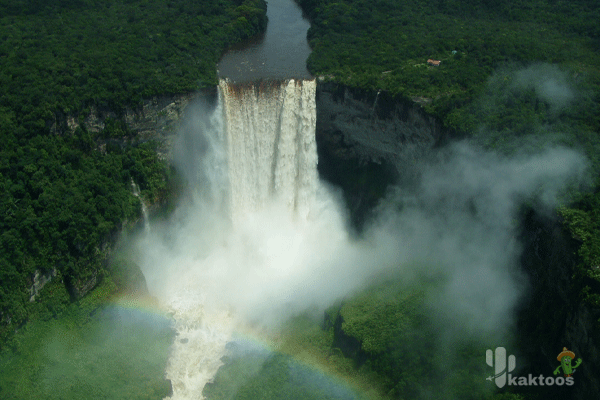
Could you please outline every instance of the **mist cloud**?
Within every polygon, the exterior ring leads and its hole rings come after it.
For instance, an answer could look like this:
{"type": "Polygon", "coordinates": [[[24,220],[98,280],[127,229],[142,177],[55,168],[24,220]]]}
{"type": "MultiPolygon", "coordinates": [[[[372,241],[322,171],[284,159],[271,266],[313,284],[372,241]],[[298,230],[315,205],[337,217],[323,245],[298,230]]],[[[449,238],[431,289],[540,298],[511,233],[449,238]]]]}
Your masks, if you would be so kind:
{"type": "Polygon", "coordinates": [[[460,143],[441,152],[424,167],[419,186],[411,189],[401,188],[390,194],[379,210],[380,216],[367,230],[363,239],[350,239],[340,199],[322,184],[308,220],[298,221],[275,201],[270,207],[250,215],[235,227],[219,207],[202,196],[192,196],[180,206],[173,219],[160,226],[155,225],[140,244],[140,261],[152,293],[164,299],[177,293],[197,292],[204,303],[229,308],[243,320],[275,322],[309,307],[327,308],[335,301],[367,285],[374,276],[392,272],[407,282],[423,274],[446,277],[446,285],[431,302],[447,315],[452,315],[485,335],[508,324],[525,283],[515,267],[521,250],[515,238],[515,220],[519,205],[526,199],[546,208],[556,207],[558,192],[569,182],[580,180],[586,169],[586,160],[572,150],[556,147],[534,155],[505,157],[481,150],[466,143],[460,143]],[[416,265],[426,265],[428,271],[416,270],[416,265]]]}
{"type": "Polygon", "coordinates": [[[553,111],[557,111],[569,105],[575,99],[575,95],[568,82],[565,73],[560,70],[557,66],[548,64],[536,64],[516,72],[514,81],[513,88],[530,89],[534,89],[537,96],[548,103],[553,111]]]}
{"type": "MultiPolygon", "coordinates": [[[[441,291],[431,298],[432,305],[456,324],[464,324],[473,331],[486,336],[511,325],[514,309],[527,283],[518,271],[517,264],[522,250],[516,236],[518,211],[523,202],[548,209],[557,206],[559,192],[566,184],[584,179],[588,161],[577,152],[564,148],[551,148],[537,154],[505,157],[478,148],[464,142],[451,146],[438,154],[437,159],[425,167],[419,185],[411,190],[399,190],[389,199],[390,205],[384,210],[380,219],[368,232],[378,242],[391,242],[401,250],[398,255],[399,265],[430,265],[432,269],[427,273],[445,277],[446,281],[441,291]],[[405,204],[399,213],[394,209],[393,204],[405,204]]],[[[406,276],[417,275],[423,271],[406,271],[406,276]]]]}
{"type": "Polygon", "coordinates": [[[289,317],[310,308],[321,312],[337,301],[365,288],[383,277],[390,277],[406,284],[419,284],[432,278],[437,281],[435,289],[427,291],[426,302],[447,343],[456,343],[463,329],[478,338],[503,340],[513,327],[515,307],[527,287],[527,281],[519,271],[518,264],[522,249],[517,239],[518,211],[524,203],[549,212],[560,203],[560,195],[567,185],[584,181],[588,165],[584,157],[570,149],[554,146],[533,152],[515,152],[510,156],[500,155],[465,142],[457,143],[439,151],[416,167],[421,175],[415,185],[394,187],[378,208],[375,219],[368,225],[360,239],[350,235],[340,193],[320,181],[307,218],[295,216],[276,198],[258,211],[246,213],[233,223],[228,208],[227,188],[228,183],[222,139],[218,136],[224,125],[215,116],[223,111],[198,102],[199,111],[193,110],[174,150],[175,163],[190,184],[190,190],[169,220],[153,221],[151,230],[143,233],[137,242],[133,256],[143,270],[150,292],[174,312],[179,339],[175,341],[171,366],[186,378],[190,357],[205,357],[208,353],[213,362],[199,373],[198,380],[204,382],[215,374],[229,333],[237,324],[275,327],[289,317]]]}

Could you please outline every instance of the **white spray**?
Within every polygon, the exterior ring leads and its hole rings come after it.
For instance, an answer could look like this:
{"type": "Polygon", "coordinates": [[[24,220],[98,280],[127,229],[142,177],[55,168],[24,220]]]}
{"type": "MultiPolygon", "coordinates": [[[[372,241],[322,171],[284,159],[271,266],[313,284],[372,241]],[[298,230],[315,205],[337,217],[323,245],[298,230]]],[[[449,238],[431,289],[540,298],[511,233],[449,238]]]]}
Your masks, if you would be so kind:
{"type": "MultiPolygon", "coordinates": [[[[509,326],[522,287],[512,272],[519,255],[519,247],[513,244],[514,229],[509,224],[521,199],[537,194],[543,203],[552,205],[558,189],[566,182],[580,179],[586,163],[576,152],[555,148],[535,155],[507,160],[464,144],[452,148],[425,170],[415,195],[416,205],[398,210],[394,202],[380,213],[381,217],[365,234],[365,240],[350,241],[335,196],[318,180],[315,140],[315,81],[291,81],[234,85],[221,80],[219,106],[195,123],[196,129],[182,135],[175,161],[197,191],[163,227],[157,222],[140,243],[139,261],[151,293],[172,310],[177,333],[166,372],[174,388],[172,399],[201,399],[204,386],[215,376],[233,331],[244,325],[275,326],[287,317],[314,305],[323,310],[336,300],[364,286],[374,274],[395,270],[405,281],[420,275],[419,264],[440,265],[429,273],[446,276],[447,286],[430,299],[442,315],[450,315],[455,325],[468,326],[483,336],[490,336],[500,326],[509,326]]],[[[202,114],[208,107],[201,107],[197,113],[202,114]]]]}
{"type": "MultiPolygon", "coordinates": [[[[324,235],[338,243],[347,243],[343,222],[327,191],[319,185],[315,136],[316,115],[315,98],[316,84],[314,80],[272,82],[238,85],[222,80],[219,85],[219,104],[196,135],[204,135],[199,146],[202,150],[202,161],[195,164],[201,172],[190,172],[197,175],[201,193],[179,210],[181,218],[167,229],[178,232],[173,240],[150,235],[143,248],[142,265],[151,291],[161,299],[173,315],[177,335],[173,345],[166,373],[173,386],[173,399],[199,399],[204,387],[218,371],[226,346],[237,324],[258,321],[275,323],[282,310],[299,307],[295,297],[319,278],[303,266],[314,263],[314,257],[329,254],[322,246],[324,235]]],[[[188,138],[186,143],[190,147],[195,141],[188,138]]]]}

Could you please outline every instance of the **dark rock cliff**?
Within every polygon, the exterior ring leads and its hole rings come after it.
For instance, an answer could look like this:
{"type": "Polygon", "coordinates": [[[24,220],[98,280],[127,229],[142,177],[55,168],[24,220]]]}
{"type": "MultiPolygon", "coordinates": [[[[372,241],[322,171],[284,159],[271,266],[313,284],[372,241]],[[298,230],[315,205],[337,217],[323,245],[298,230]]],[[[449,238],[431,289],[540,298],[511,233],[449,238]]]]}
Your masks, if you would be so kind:
{"type": "Polygon", "coordinates": [[[400,179],[407,179],[415,172],[413,166],[449,135],[433,117],[425,113],[418,104],[408,99],[393,96],[385,92],[375,92],[352,88],[333,83],[318,83],[316,100],[317,114],[316,136],[319,162],[318,166],[320,177],[342,188],[354,226],[360,229],[367,218],[370,211],[383,196],[389,184],[400,179]]]}
{"type": "MultiPolygon", "coordinates": [[[[353,89],[331,83],[319,84],[317,91],[317,140],[319,156],[319,172],[322,178],[342,187],[354,225],[359,229],[390,183],[408,180],[416,173],[414,166],[435,148],[451,139],[451,133],[444,131],[436,120],[422,111],[419,105],[409,100],[396,98],[387,94],[353,89]]],[[[519,389],[537,399],[569,398],[582,399],[600,398],[600,312],[582,300],[582,290],[586,283],[577,279],[576,268],[580,261],[577,255],[579,245],[565,230],[558,218],[552,219],[530,210],[522,215],[520,240],[523,245],[521,264],[523,272],[528,276],[530,285],[527,294],[518,311],[517,324],[517,336],[519,375],[551,376],[558,365],[557,356],[565,346],[584,361],[574,374],[575,383],[572,387],[542,386],[519,389]]],[[[360,341],[344,332],[340,315],[335,318],[325,315],[325,328],[334,330],[334,346],[361,365],[366,357],[360,341]]]]}
{"type": "Polygon", "coordinates": [[[564,229],[558,220],[539,215],[529,210],[522,218],[521,240],[524,245],[524,250],[521,258],[523,270],[529,278],[530,286],[527,297],[523,303],[518,318],[518,345],[528,365],[523,366],[523,371],[535,375],[553,376],[553,372],[560,364],[556,357],[565,346],[583,360],[574,375],[575,383],[572,387],[539,387],[531,392],[542,393],[544,399],[557,398],[589,399],[600,398],[600,348],[600,310],[594,309],[583,301],[582,288],[585,283],[576,278],[576,268],[580,261],[576,254],[579,244],[564,229]]]}
{"type": "MultiPolygon", "coordinates": [[[[119,111],[107,108],[91,106],[88,114],[74,115],[67,115],[57,114],[51,124],[50,131],[55,134],[61,134],[74,131],[79,127],[85,127],[89,133],[100,133],[105,127],[108,119],[124,121],[130,130],[135,133],[136,140],[140,141],[154,140],[159,143],[159,155],[166,158],[173,144],[172,142],[185,113],[186,107],[196,99],[204,95],[214,96],[216,89],[211,89],[198,93],[188,93],[158,96],[146,99],[137,107],[129,107],[119,111]]],[[[102,151],[103,141],[98,141],[99,147],[102,151]]]]}
{"type": "Polygon", "coordinates": [[[435,118],[422,111],[419,105],[408,99],[393,96],[386,92],[374,92],[352,88],[332,83],[320,83],[317,89],[317,134],[323,144],[328,146],[339,158],[358,158],[364,161],[388,163],[400,169],[414,164],[430,151],[440,140],[444,131],[435,118]],[[342,139],[343,147],[336,146],[342,139]]]}

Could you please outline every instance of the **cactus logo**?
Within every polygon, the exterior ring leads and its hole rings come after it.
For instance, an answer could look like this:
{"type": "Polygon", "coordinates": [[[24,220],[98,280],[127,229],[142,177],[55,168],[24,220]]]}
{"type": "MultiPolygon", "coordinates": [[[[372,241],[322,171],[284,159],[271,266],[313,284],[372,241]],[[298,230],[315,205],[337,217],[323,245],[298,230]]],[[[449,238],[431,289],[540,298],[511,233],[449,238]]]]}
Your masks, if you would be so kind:
{"type": "Polygon", "coordinates": [[[574,353],[566,348],[559,354],[557,358],[562,364],[553,372],[556,376],[562,368],[565,377],[555,377],[542,375],[536,376],[529,374],[526,376],[514,376],[510,373],[515,369],[516,363],[516,359],[514,355],[507,356],[505,347],[497,347],[493,352],[490,348],[486,352],[486,364],[494,368],[495,375],[487,377],[485,380],[494,381],[498,388],[501,388],[508,384],[510,386],[550,386],[555,385],[560,386],[564,385],[571,386],[575,383],[572,375],[577,367],[581,364],[582,360],[579,358],[572,366],[571,362],[575,357],[574,353]]]}
{"type": "Polygon", "coordinates": [[[497,347],[493,352],[490,348],[486,352],[486,364],[494,368],[495,375],[487,377],[486,380],[494,381],[496,385],[500,388],[504,387],[507,382],[507,374],[515,369],[516,363],[516,359],[514,355],[507,356],[505,347],[497,347]]]}
{"type": "Polygon", "coordinates": [[[554,372],[554,375],[557,375],[561,369],[563,370],[565,377],[571,377],[576,370],[576,369],[582,362],[581,358],[578,358],[574,365],[572,365],[572,360],[575,359],[575,354],[571,351],[564,347],[562,352],[557,356],[557,360],[561,362],[561,363],[554,372]]]}

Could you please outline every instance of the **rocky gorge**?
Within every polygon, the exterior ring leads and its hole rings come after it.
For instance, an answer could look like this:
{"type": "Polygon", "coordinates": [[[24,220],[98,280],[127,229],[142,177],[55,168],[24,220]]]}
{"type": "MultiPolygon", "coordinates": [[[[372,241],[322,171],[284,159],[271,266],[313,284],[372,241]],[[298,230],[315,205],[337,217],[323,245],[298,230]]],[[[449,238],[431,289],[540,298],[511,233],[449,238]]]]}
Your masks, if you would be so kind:
{"type": "MultiPolygon", "coordinates": [[[[316,94],[318,168],[321,178],[341,188],[353,226],[359,233],[379,200],[384,197],[390,186],[399,182],[410,182],[416,175],[415,167],[436,149],[456,137],[455,133],[444,129],[438,120],[425,113],[418,102],[380,92],[357,89],[334,83],[318,81],[316,94]]],[[[546,375],[555,368],[557,351],[574,343],[581,344],[574,350],[584,359],[577,384],[571,393],[577,398],[591,398],[600,392],[600,383],[593,372],[600,369],[598,311],[582,300],[581,292],[586,283],[575,279],[574,271],[579,261],[576,253],[578,243],[569,236],[559,219],[541,215],[530,209],[521,217],[522,269],[529,281],[528,293],[518,312],[518,345],[524,370],[546,375]]],[[[191,109],[190,105],[199,99],[214,104],[217,98],[215,89],[202,92],[158,97],[146,100],[137,108],[127,109],[120,114],[110,110],[92,108],[86,116],[58,116],[51,127],[56,134],[65,134],[81,127],[95,133],[101,132],[108,120],[121,120],[134,133],[137,140],[158,142],[160,158],[169,159],[176,134],[191,109]]],[[[340,313],[326,316],[325,327],[334,331],[333,345],[361,366],[367,359],[380,356],[364,350],[361,341],[344,331],[344,316],[340,313]]],[[[97,279],[95,274],[89,282],[77,285],[77,298],[92,289],[97,279]]],[[[566,394],[567,388],[556,389],[547,387],[544,394],[551,398],[566,394]]],[[[31,289],[32,297],[48,279],[35,279],[31,289]]]]}

